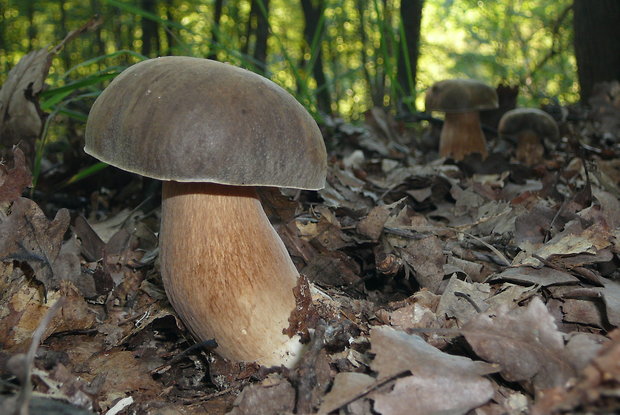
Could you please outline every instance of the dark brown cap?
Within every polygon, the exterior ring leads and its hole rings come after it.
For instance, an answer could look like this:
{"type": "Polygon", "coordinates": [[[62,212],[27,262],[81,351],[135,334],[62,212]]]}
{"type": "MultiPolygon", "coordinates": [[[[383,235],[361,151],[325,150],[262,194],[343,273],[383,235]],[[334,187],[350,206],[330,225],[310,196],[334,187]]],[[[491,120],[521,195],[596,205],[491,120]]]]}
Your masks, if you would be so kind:
{"type": "Polygon", "coordinates": [[[468,79],[451,79],[437,82],[427,90],[425,101],[425,105],[426,111],[457,112],[466,112],[493,109],[498,107],[498,98],[495,89],[480,81],[468,79]]]}
{"type": "Polygon", "coordinates": [[[94,103],[87,121],[85,151],[92,156],[121,169],[158,179],[188,182],[210,182],[233,185],[259,185],[320,190],[324,185],[326,170],[326,152],[321,133],[315,121],[294,97],[271,81],[252,72],[230,65],[205,59],[186,57],[162,57],[144,61],[130,67],[113,80],[94,103]]]}
{"type": "Polygon", "coordinates": [[[498,132],[502,135],[517,135],[522,132],[527,131],[532,131],[542,138],[548,138],[555,141],[559,138],[559,130],[556,122],[547,112],[534,108],[518,108],[506,112],[502,117],[499,123],[498,132]]]}

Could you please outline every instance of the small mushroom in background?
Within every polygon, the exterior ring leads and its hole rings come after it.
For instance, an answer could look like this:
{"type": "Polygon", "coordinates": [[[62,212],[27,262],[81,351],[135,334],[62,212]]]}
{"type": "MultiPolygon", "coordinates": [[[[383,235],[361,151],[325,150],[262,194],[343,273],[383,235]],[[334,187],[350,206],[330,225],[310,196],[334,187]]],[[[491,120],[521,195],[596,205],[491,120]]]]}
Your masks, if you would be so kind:
{"type": "Polygon", "coordinates": [[[479,111],[498,108],[498,99],[495,89],[477,80],[463,79],[454,79],[436,82],[426,93],[425,104],[426,111],[438,111],[445,112],[445,120],[440,136],[439,154],[443,157],[448,157],[458,161],[470,154],[479,153],[485,159],[487,154],[486,140],[480,124],[479,111]]]}
{"type": "Polygon", "coordinates": [[[216,61],[186,57],[162,57],[141,62],[122,72],[98,97],[90,112],[86,128],[86,152],[118,168],[163,181],[160,253],[162,277],[169,300],[190,331],[201,340],[215,339],[218,344],[217,353],[226,358],[238,361],[255,361],[263,365],[294,365],[304,349],[297,336],[290,337],[282,332],[289,327],[289,317],[297,305],[293,290],[297,283],[298,273],[285,247],[265,215],[254,186],[267,186],[317,190],[324,186],[326,171],[326,150],[319,128],[305,109],[287,92],[272,82],[252,72],[216,61]]]}
{"type": "Polygon", "coordinates": [[[499,124],[498,131],[500,138],[511,138],[517,142],[516,155],[517,160],[526,165],[531,166],[538,164],[544,161],[544,156],[545,150],[544,143],[544,139],[548,139],[553,142],[557,142],[559,135],[559,130],[556,121],[548,114],[540,109],[532,108],[518,108],[505,113],[501,119],[499,124]]]}

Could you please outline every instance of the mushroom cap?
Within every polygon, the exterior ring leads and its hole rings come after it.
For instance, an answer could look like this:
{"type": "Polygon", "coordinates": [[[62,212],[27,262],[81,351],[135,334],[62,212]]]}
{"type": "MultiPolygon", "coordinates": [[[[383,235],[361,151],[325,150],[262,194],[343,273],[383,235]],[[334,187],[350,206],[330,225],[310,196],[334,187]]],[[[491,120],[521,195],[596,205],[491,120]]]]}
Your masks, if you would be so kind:
{"type": "Polygon", "coordinates": [[[517,135],[521,132],[528,131],[532,131],[539,136],[548,138],[555,141],[559,138],[559,131],[557,123],[549,114],[542,110],[535,108],[518,108],[506,112],[499,121],[498,131],[500,135],[517,135]]]}
{"type": "Polygon", "coordinates": [[[458,112],[465,112],[494,109],[498,107],[498,97],[495,89],[480,81],[468,79],[451,79],[437,82],[430,87],[427,91],[425,99],[425,107],[427,111],[458,112]]]}
{"type": "Polygon", "coordinates": [[[143,61],[128,68],[113,80],[93,104],[87,121],[85,151],[98,159],[121,169],[157,179],[185,182],[209,182],[232,185],[253,186],[273,186],[316,190],[324,187],[326,172],[326,149],[320,130],[312,117],[294,97],[271,81],[252,72],[230,65],[206,59],[187,57],[163,57],[143,61]]]}

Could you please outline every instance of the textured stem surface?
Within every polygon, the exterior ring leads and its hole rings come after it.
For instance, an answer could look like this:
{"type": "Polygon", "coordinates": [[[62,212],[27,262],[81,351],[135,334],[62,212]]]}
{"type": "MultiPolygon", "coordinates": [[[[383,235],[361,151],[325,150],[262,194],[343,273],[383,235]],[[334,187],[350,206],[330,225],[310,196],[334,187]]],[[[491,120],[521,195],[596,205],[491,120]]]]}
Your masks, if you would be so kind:
{"type": "Polygon", "coordinates": [[[453,113],[446,113],[445,120],[440,137],[440,156],[445,157],[450,157],[458,161],[473,153],[480,153],[484,159],[487,157],[486,139],[482,130],[478,112],[455,112],[453,113]]]}
{"type": "Polygon", "coordinates": [[[255,361],[266,366],[283,364],[291,367],[299,356],[302,346],[297,337],[290,338],[281,331],[289,326],[288,319],[296,304],[293,292],[298,275],[285,247],[266,217],[254,188],[217,185],[209,183],[191,183],[163,182],[162,219],[160,241],[162,275],[169,300],[188,328],[201,340],[215,338],[219,346],[216,350],[221,356],[238,361],[255,361]]]}

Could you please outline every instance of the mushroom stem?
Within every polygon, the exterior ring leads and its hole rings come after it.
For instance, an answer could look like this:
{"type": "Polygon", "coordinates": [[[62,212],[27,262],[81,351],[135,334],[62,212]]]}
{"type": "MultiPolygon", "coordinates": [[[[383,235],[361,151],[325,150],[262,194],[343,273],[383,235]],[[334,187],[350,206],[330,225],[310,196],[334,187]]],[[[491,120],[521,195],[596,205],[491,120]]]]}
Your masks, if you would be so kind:
{"type": "Polygon", "coordinates": [[[440,147],[439,152],[441,157],[450,157],[458,161],[473,153],[480,153],[483,158],[487,158],[486,140],[483,132],[481,128],[479,113],[476,111],[472,112],[447,112],[440,137],[440,147]]]}
{"type": "Polygon", "coordinates": [[[516,152],[516,158],[522,163],[528,166],[533,166],[542,163],[544,160],[544,146],[539,135],[535,131],[527,129],[518,133],[517,138],[518,140],[516,152]]]}
{"type": "Polygon", "coordinates": [[[165,289],[172,305],[191,332],[201,340],[214,338],[218,344],[217,353],[226,358],[239,361],[255,361],[263,365],[294,365],[303,347],[297,336],[292,338],[282,333],[289,325],[288,319],[296,305],[293,290],[297,283],[298,273],[288,254],[287,250],[268,220],[253,187],[227,186],[208,183],[185,183],[166,181],[163,185],[163,194],[160,245],[161,268],[165,289]]]}

